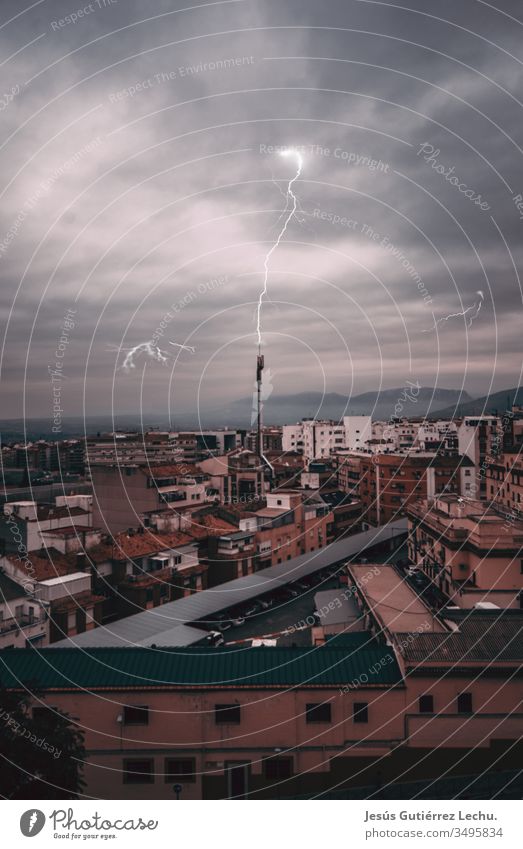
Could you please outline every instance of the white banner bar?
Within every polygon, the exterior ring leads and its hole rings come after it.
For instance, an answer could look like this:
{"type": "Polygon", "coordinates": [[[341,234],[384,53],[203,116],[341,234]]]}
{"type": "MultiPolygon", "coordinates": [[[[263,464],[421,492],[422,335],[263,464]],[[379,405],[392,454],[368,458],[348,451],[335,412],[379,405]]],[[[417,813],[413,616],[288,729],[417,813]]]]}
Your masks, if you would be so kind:
{"type": "Polygon", "coordinates": [[[41,800],[31,806],[26,802],[4,801],[2,806],[3,844],[7,847],[34,847],[40,849],[63,844],[108,844],[122,848],[129,846],[146,846],[150,849],[170,849],[174,846],[267,849],[268,845],[276,847],[297,846],[319,847],[334,841],[343,847],[386,847],[388,843],[431,849],[474,846],[510,849],[522,846],[521,831],[521,809],[518,801],[386,801],[330,801],[323,805],[307,801],[117,801],[55,801],[41,800]],[[34,836],[35,844],[27,844],[34,836]]]}

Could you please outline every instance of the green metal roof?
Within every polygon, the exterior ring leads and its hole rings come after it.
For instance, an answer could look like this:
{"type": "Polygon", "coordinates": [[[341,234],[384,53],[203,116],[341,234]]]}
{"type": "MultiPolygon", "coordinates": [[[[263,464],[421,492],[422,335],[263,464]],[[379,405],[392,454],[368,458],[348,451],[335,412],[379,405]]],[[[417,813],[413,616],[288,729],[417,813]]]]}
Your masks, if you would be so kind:
{"type": "Polygon", "coordinates": [[[394,655],[389,647],[381,646],[368,635],[360,635],[353,643],[346,639],[338,647],[334,639],[323,647],[199,648],[102,648],[82,650],[78,649],[19,649],[0,653],[0,685],[14,689],[26,684],[29,690],[40,689],[158,688],[184,686],[213,687],[237,687],[338,686],[361,680],[368,686],[393,685],[401,680],[401,674],[394,655]]]}

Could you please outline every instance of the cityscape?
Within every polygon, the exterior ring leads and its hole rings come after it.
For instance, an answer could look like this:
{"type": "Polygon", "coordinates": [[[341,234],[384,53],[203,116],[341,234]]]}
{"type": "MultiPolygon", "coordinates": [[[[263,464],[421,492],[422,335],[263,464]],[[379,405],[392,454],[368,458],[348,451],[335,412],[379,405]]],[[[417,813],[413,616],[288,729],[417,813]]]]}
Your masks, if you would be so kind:
{"type": "MultiPolygon", "coordinates": [[[[179,810],[178,836],[194,839],[196,826],[189,809],[170,803],[236,801],[302,803],[317,799],[343,802],[358,847],[387,839],[506,838],[517,819],[511,804],[523,797],[523,388],[521,378],[521,32],[523,17],[516,1],[401,5],[393,0],[219,0],[209,3],[39,0],[26,8],[8,0],[0,13],[0,61],[6,71],[0,103],[3,126],[0,261],[2,313],[0,455],[0,795],[20,837],[134,839],[116,832],[165,829],[152,839],[167,845],[179,810]],[[473,823],[448,833],[430,823],[448,815],[473,823]]],[[[311,809],[293,807],[281,834],[288,839],[319,839],[311,809]]],[[[228,827],[229,808],[202,819],[203,839],[228,827]]],[[[244,804],[231,833],[234,840],[253,824],[244,804]]]]}
{"type": "Polygon", "coordinates": [[[115,432],[74,440],[34,442],[3,447],[4,476],[24,472],[27,488],[7,484],[0,525],[2,609],[0,643],[11,688],[24,679],[42,681],[32,716],[51,711],[74,717],[85,738],[85,792],[106,798],[169,797],[175,784],[187,799],[259,797],[408,798],[414,792],[422,798],[519,793],[522,601],[523,489],[523,408],[516,406],[500,415],[373,421],[371,415],[242,430],[115,432]]]}

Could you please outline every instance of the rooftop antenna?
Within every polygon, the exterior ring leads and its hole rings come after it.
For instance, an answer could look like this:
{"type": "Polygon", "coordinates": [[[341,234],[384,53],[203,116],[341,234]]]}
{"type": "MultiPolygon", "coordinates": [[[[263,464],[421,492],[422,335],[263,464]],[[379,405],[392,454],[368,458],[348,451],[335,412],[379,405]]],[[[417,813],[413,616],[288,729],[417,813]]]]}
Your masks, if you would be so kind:
{"type": "MultiPolygon", "coordinates": [[[[274,469],[264,453],[263,438],[263,418],[262,414],[263,410],[262,389],[264,362],[264,356],[261,352],[261,346],[259,343],[258,348],[256,372],[257,396],[257,424],[256,447],[256,453],[262,466],[266,468],[273,475],[274,469]]],[[[263,495],[262,491],[259,495],[263,495]]]]}

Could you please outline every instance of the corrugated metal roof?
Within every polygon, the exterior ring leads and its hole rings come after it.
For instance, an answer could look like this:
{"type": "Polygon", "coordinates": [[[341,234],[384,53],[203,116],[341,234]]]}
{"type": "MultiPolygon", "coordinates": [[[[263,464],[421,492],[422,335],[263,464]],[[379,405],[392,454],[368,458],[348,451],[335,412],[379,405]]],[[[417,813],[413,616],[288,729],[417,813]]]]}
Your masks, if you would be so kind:
{"type": "Polygon", "coordinates": [[[150,636],[152,642],[162,644],[162,635],[180,625],[192,623],[218,613],[222,610],[247,601],[328,566],[347,559],[368,547],[405,532],[407,527],[407,519],[402,519],[385,526],[356,534],[312,553],[306,554],[277,565],[163,605],[153,609],[147,610],[54,644],[50,648],[81,646],[111,646],[141,643],[150,636]]]}
{"type": "MultiPolygon", "coordinates": [[[[159,633],[144,634],[139,623],[131,638],[127,635],[110,633],[111,645],[117,648],[126,648],[138,646],[145,647],[157,645],[159,639],[162,645],[175,648],[180,647],[188,647],[203,640],[207,635],[208,631],[184,625],[176,625],[159,633]]],[[[105,628],[97,628],[90,632],[90,647],[97,648],[107,647],[108,636],[105,628]]],[[[60,641],[60,647],[76,648],[74,638],[60,641]]],[[[47,648],[54,649],[57,644],[53,644],[47,648]]]]}
{"type": "Polygon", "coordinates": [[[401,682],[401,673],[391,650],[374,643],[363,646],[357,641],[352,651],[346,640],[338,648],[332,639],[326,646],[311,648],[250,648],[239,651],[237,647],[208,648],[152,648],[46,649],[21,649],[0,654],[0,682],[2,686],[18,688],[24,683],[44,689],[151,688],[185,686],[224,687],[296,686],[341,685],[368,678],[367,686],[392,685],[401,682]]]}

